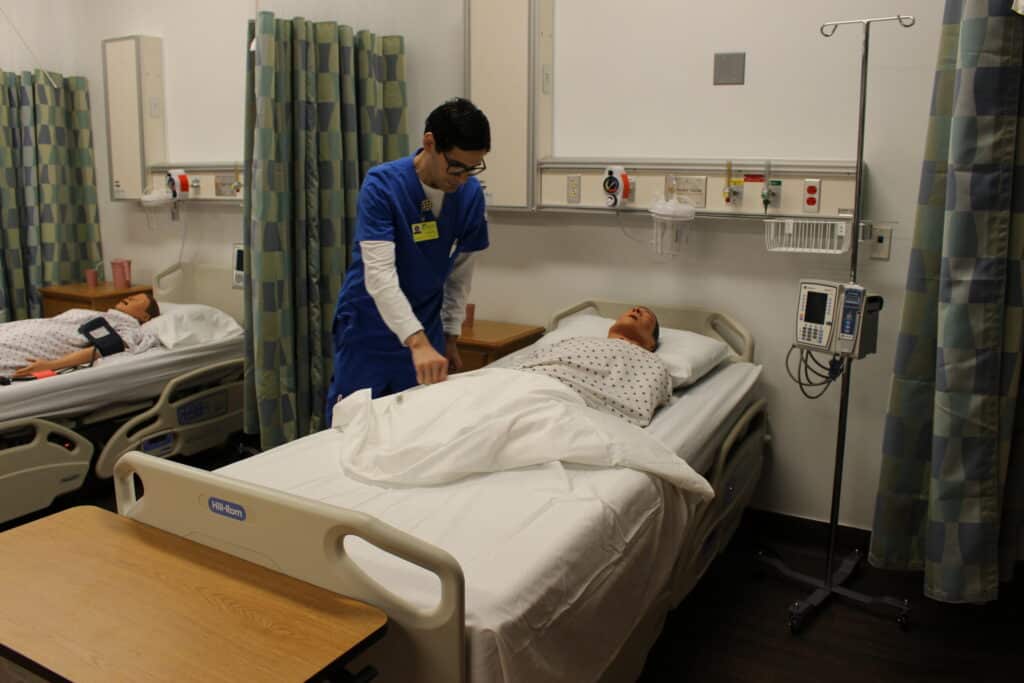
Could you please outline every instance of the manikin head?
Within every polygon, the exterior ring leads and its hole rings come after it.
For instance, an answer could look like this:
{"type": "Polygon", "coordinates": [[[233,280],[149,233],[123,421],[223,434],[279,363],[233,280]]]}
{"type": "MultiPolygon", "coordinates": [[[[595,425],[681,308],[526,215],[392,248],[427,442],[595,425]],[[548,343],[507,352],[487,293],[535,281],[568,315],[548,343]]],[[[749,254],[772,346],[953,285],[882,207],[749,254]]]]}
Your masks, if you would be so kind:
{"type": "Polygon", "coordinates": [[[416,171],[425,184],[448,193],[454,192],[471,177],[486,169],[483,158],[490,150],[491,143],[489,122],[484,114],[468,100],[461,98],[454,98],[437,107],[427,118],[422,143],[423,150],[416,157],[416,171]]]}
{"type": "Polygon", "coordinates": [[[115,305],[115,309],[132,316],[141,323],[145,322],[160,315],[160,309],[154,297],[148,293],[142,292],[125,297],[115,305]]]}
{"type": "Polygon", "coordinates": [[[654,351],[657,347],[660,334],[660,326],[654,313],[648,308],[641,306],[635,306],[620,316],[609,329],[608,338],[625,340],[649,351],[654,351]]]}

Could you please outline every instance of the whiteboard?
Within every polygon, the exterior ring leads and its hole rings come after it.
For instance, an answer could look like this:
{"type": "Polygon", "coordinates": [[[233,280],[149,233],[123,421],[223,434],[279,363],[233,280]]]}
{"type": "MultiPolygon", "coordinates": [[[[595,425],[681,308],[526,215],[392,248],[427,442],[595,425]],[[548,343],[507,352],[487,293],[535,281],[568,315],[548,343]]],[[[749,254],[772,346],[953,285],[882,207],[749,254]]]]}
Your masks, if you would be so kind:
{"type": "Polygon", "coordinates": [[[912,14],[919,24],[907,30],[896,23],[873,24],[869,66],[868,121],[900,116],[902,102],[882,85],[900,71],[936,63],[936,26],[941,23],[944,3],[936,0],[634,0],[555,0],[553,152],[557,158],[598,157],[610,159],[704,159],[755,158],[814,160],[855,160],[862,35],[861,25],[842,26],[831,39],[821,36],[819,26],[826,21],[912,14]],[[713,65],[715,52],[746,52],[745,85],[713,86],[713,65]],[[871,94],[888,93],[884,102],[871,94]]]}

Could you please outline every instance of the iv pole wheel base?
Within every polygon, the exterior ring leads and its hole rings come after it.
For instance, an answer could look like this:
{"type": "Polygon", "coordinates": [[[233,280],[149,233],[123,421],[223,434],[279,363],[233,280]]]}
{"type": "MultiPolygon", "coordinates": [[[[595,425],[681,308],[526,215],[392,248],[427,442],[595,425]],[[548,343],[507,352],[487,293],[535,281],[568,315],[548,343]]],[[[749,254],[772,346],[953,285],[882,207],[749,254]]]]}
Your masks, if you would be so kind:
{"type": "Polygon", "coordinates": [[[903,599],[903,607],[896,620],[902,632],[908,632],[910,629],[910,623],[909,619],[910,615],[910,605],[909,600],[903,599]]]}

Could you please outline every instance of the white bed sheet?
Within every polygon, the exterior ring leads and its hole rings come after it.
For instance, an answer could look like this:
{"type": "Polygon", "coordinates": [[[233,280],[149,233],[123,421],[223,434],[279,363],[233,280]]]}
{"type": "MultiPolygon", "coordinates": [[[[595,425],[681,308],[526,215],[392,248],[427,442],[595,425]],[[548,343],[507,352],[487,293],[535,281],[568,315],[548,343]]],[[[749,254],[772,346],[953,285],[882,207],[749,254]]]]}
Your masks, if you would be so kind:
{"type": "MultiPolygon", "coordinates": [[[[220,474],[346,508],[362,511],[446,550],[458,560],[466,578],[466,617],[470,680],[491,683],[595,680],[613,659],[636,624],[667,587],[692,509],[679,490],[655,477],[632,470],[580,468],[558,463],[467,478],[441,487],[393,488],[370,485],[347,478],[338,464],[340,432],[326,430],[218,470],[220,474]]],[[[435,576],[358,541],[346,546],[352,558],[374,579],[424,608],[437,603],[441,591],[435,576]]]]}
{"type": "Polygon", "coordinates": [[[0,421],[28,417],[57,417],[83,414],[115,402],[121,403],[158,397],[168,381],[181,374],[214,363],[241,357],[244,352],[244,337],[238,337],[222,341],[169,350],[163,347],[155,348],[139,354],[122,353],[103,359],[93,367],[35,381],[15,382],[8,386],[0,386],[0,421]]]}
{"type": "Polygon", "coordinates": [[[727,417],[745,402],[746,398],[756,390],[757,382],[762,372],[762,366],[746,362],[737,362],[720,366],[696,384],[676,391],[669,405],[659,410],[646,430],[682,458],[698,473],[706,474],[714,461],[716,450],[708,447],[708,443],[727,417]]]}
{"type": "MultiPolygon", "coordinates": [[[[467,478],[447,485],[419,488],[391,488],[348,479],[339,463],[341,432],[326,430],[218,470],[223,475],[367,513],[448,551],[457,559],[466,577],[466,618],[470,681],[594,681],[615,657],[638,622],[669,591],[674,564],[686,537],[696,495],[686,495],[654,476],[627,469],[593,469],[557,463],[467,478]]],[[[698,453],[719,424],[700,426],[695,422],[726,418],[747,395],[760,373],[760,366],[744,363],[727,366],[680,395],[649,427],[680,453],[698,453]]],[[[396,592],[425,607],[436,603],[440,593],[438,580],[425,572],[356,540],[348,550],[369,574],[386,586],[402,586],[396,592]]]]}

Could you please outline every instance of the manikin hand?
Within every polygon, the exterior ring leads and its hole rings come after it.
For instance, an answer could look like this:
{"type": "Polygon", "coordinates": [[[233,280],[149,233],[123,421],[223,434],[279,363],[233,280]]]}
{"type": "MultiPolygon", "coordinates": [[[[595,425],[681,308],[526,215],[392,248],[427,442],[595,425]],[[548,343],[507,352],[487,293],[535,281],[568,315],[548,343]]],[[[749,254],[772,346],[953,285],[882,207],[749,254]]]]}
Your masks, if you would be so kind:
{"type": "Polygon", "coordinates": [[[13,376],[16,377],[26,377],[38,372],[55,369],[53,365],[53,361],[47,360],[43,360],[32,358],[28,358],[25,360],[29,361],[29,365],[23,367],[16,370],[13,376]]]}

